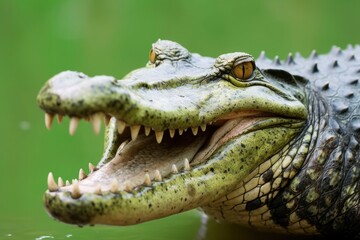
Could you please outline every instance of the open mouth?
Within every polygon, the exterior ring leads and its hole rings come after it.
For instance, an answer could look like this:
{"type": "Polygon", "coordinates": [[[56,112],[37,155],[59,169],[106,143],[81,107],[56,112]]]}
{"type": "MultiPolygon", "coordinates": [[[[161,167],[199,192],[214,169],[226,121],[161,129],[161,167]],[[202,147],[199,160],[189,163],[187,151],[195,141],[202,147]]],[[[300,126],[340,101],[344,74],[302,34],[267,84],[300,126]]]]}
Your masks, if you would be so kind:
{"type": "MultiPolygon", "coordinates": [[[[248,131],[259,122],[267,118],[263,114],[252,112],[244,112],[236,116],[226,117],[205,125],[186,129],[175,129],[156,132],[152,128],[139,125],[131,126],[124,122],[115,118],[105,117],[108,127],[108,136],[115,136],[116,140],[108,139],[111,148],[116,149],[116,153],[111,155],[108,161],[101,162],[96,166],[89,164],[89,174],[80,169],[78,179],[64,182],[60,177],[56,183],[51,171],[48,176],[48,192],[69,193],[73,199],[77,199],[86,194],[104,195],[109,194],[120,194],[124,192],[137,192],[144,188],[159,184],[167,180],[200,167],[211,155],[215,151],[227,141],[248,131]]],[[[98,113],[83,119],[91,121],[95,134],[100,131],[103,114],[98,113]]],[[[71,118],[69,131],[72,136],[75,132],[80,118],[71,118]]],[[[53,121],[54,115],[46,113],[45,118],[46,127],[50,128],[53,121]]],[[[62,119],[62,115],[58,115],[58,121],[62,119]]]]}

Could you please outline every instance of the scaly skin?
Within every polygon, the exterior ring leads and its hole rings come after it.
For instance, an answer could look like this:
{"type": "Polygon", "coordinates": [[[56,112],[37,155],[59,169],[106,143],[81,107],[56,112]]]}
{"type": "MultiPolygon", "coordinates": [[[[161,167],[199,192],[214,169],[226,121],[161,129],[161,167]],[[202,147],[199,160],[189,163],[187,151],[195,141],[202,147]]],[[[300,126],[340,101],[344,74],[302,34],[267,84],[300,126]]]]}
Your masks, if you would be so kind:
{"type": "MultiPolygon", "coordinates": [[[[46,123],[49,128],[54,115],[67,115],[72,118],[70,132],[74,133],[79,118],[91,119],[96,130],[100,113],[112,118],[106,129],[104,154],[96,169],[92,169],[88,177],[80,170],[79,181],[65,186],[61,181],[56,185],[50,172],[48,180],[49,189],[45,194],[45,205],[50,214],[61,221],[80,225],[95,224],[128,225],[158,218],[200,207],[206,213],[216,219],[242,224],[265,230],[310,234],[347,232],[349,236],[357,234],[359,215],[358,163],[355,150],[345,152],[333,144],[339,135],[343,144],[347,143],[354,149],[358,148],[358,135],[342,134],[335,130],[350,121],[348,116],[338,125],[332,109],[346,111],[343,103],[340,107],[332,85],[339,77],[338,71],[319,79],[318,68],[329,63],[323,59],[321,64],[314,66],[317,55],[307,59],[289,57],[284,66],[277,58],[273,63],[262,55],[256,63],[251,55],[241,52],[222,55],[215,59],[190,53],[177,43],[160,40],[153,45],[148,66],[131,72],[121,80],[106,76],[90,77],[78,72],[63,72],[49,80],[38,95],[38,103],[47,114],[46,123]],[[343,190],[344,198],[334,207],[335,196],[343,190]],[[353,164],[342,165],[343,157],[351,158],[353,164]],[[331,186],[335,192],[329,195],[331,186]]],[[[347,69],[359,67],[355,57],[346,65],[347,69]]],[[[359,50],[347,49],[345,55],[359,50]]],[[[351,110],[354,116],[360,111],[356,108],[351,110]]]]}

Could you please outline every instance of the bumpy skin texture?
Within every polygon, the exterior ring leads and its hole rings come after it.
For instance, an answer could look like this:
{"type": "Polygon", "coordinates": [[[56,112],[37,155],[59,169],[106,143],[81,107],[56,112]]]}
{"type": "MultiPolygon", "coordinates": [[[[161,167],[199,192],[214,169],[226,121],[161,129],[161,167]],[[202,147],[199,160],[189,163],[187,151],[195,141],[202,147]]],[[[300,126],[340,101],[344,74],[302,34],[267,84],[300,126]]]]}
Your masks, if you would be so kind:
{"type": "MultiPolygon", "coordinates": [[[[138,223],[199,207],[207,214],[216,219],[251,226],[258,229],[291,233],[335,235],[353,237],[359,233],[360,216],[359,185],[360,163],[359,159],[360,117],[359,103],[360,47],[349,46],[345,51],[335,47],[327,55],[318,55],[315,51],[307,58],[289,56],[284,62],[276,58],[270,61],[263,53],[255,62],[257,68],[250,79],[240,80],[232,75],[234,66],[240,62],[254,62],[249,54],[239,53],[224,54],[215,59],[192,54],[178,44],[168,41],[159,41],[152,46],[157,58],[146,67],[132,72],[119,81],[107,76],[90,78],[80,73],[64,72],[51,79],[39,93],[38,100],[40,107],[48,113],[83,118],[100,111],[115,117],[107,130],[106,146],[112,151],[106,152],[98,167],[109,166],[117,148],[124,139],[116,132],[116,120],[124,121],[130,126],[147,126],[158,132],[173,129],[184,129],[217,122],[216,129],[199,136],[205,139],[218,138],[220,143],[202,158],[194,156],[189,159],[192,170],[164,176],[162,180],[145,186],[140,185],[131,191],[105,192],[101,194],[85,193],[80,197],[73,198],[69,188],[46,191],[45,204],[51,215],[65,222],[82,225],[99,223],[123,225],[138,223]],[[214,134],[233,121],[239,123],[226,133],[233,137],[229,138],[214,134]],[[229,121],[219,126],[225,119],[229,121]]],[[[188,141],[197,141],[187,136],[188,141]]],[[[174,138],[180,143],[182,138],[174,138]]],[[[173,140],[165,140],[167,145],[173,140]]]]}
{"type": "Polygon", "coordinates": [[[260,67],[286,70],[292,74],[300,75],[309,80],[306,90],[309,94],[309,103],[314,106],[308,119],[313,119],[318,125],[317,137],[313,138],[305,161],[290,184],[285,187],[268,205],[275,222],[287,227],[291,221],[291,212],[302,218],[307,219],[308,223],[316,226],[318,230],[324,234],[339,234],[351,236],[359,233],[360,223],[360,205],[359,196],[360,192],[359,179],[360,169],[359,152],[360,130],[360,86],[359,82],[360,72],[360,46],[350,46],[344,50],[334,47],[328,54],[319,56],[315,51],[306,59],[298,55],[294,59],[290,56],[283,63],[276,58],[272,61],[261,55],[257,62],[260,67]]]}

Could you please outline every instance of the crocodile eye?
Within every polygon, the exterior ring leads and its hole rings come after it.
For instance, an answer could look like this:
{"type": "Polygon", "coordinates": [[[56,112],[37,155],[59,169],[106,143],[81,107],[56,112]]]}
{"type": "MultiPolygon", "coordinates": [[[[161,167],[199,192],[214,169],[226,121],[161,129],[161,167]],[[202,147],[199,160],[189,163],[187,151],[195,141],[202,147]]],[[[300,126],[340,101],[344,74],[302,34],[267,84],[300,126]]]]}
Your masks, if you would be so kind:
{"type": "Polygon", "coordinates": [[[154,64],[156,60],[156,55],[153,49],[151,49],[149,56],[149,58],[150,62],[154,64]]]}
{"type": "Polygon", "coordinates": [[[233,76],[239,79],[246,80],[250,78],[253,74],[255,66],[254,62],[253,61],[249,61],[247,62],[242,62],[238,64],[233,67],[232,72],[233,76]]]}

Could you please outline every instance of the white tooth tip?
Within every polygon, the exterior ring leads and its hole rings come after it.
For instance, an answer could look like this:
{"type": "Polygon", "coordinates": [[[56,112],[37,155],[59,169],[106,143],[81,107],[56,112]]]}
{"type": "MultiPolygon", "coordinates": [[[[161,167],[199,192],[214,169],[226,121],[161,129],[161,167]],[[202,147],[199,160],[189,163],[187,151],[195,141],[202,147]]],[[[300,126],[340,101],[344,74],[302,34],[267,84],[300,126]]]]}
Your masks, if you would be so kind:
{"type": "Polygon", "coordinates": [[[182,129],[177,130],[179,131],[179,135],[182,135],[184,130],[182,129]]]}
{"type": "Polygon", "coordinates": [[[189,161],[186,157],[184,160],[184,168],[187,172],[188,171],[190,170],[190,166],[189,161]]]}
{"type": "Polygon", "coordinates": [[[169,133],[171,138],[173,138],[175,134],[175,130],[171,129],[169,129],[169,133]]]}
{"type": "Polygon", "coordinates": [[[52,192],[57,191],[58,189],[58,187],[54,179],[52,172],[49,172],[47,180],[48,186],[49,191],[52,192]]]}
{"type": "Polygon", "coordinates": [[[155,132],[155,135],[157,143],[161,143],[162,141],[164,132],[162,131],[160,132],[155,132]]]}
{"type": "Polygon", "coordinates": [[[155,180],[160,181],[162,181],[162,177],[161,174],[159,170],[155,170],[155,180]]]}
{"type": "Polygon", "coordinates": [[[144,184],[147,186],[151,186],[151,181],[150,177],[148,173],[145,174],[144,184]]]}
{"type": "Polygon", "coordinates": [[[118,133],[121,134],[123,133],[126,127],[126,123],[123,121],[119,120],[118,119],[117,124],[118,133]]]}
{"type": "Polygon", "coordinates": [[[70,119],[70,123],[69,130],[70,135],[74,135],[77,128],[78,127],[79,119],[75,117],[73,117],[70,119]]]}
{"type": "Polygon", "coordinates": [[[148,136],[149,136],[151,129],[150,127],[145,127],[145,135],[148,136]]]}
{"type": "Polygon", "coordinates": [[[94,114],[93,116],[92,114],[91,121],[94,133],[97,134],[99,134],[101,129],[101,114],[94,114]]]}
{"type": "Polygon", "coordinates": [[[89,162],[88,167],[90,172],[92,172],[96,170],[96,166],[89,162]]]}
{"type": "Polygon", "coordinates": [[[67,179],[65,183],[66,186],[70,186],[70,183],[67,179]]]}
{"type": "Polygon", "coordinates": [[[195,135],[196,136],[198,132],[198,127],[193,127],[195,128],[191,128],[193,135],[195,135]]]}
{"type": "Polygon", "coordinates": [[[131,132],[131,136],[132,140],[136,140],[137,137],[139,133],[140,129],[141,126],[139,125],[134,125],[136,126],[131,126],[130,128],[131,132]]]}
{"type": "Polygon", "coordinates": [[[118,193],[119,191],[119,184],[117,180],[118,179],[113,179],[111,183],[110,190],[110,192],[114,193],[118,193]]]}
{"type": "Polygon", "coordinates": [[[207,125],[205,124],[204,124],[200,126],[201,129],[204,133],[206,130],[207,125]]]}
{"type": "Polygon", "coordinates": [[[129,143],[129,140],[125,140],[127,141],[122,142],[118,148],[116,153],[116,157],[118,154],[119,156],[125,146],[129,143]]]}
{"type": "Polygon", "coordinates": [[[79,178],[78,176],[79,180],[82,180],[86,178],[87,176],[82,168],[81,170],[80,168],[79,173],[79,178]]]}
{"type": "Polygon", "coordinates": [[[64,186],[64,182],[62,178],[60,176],[58,179],[58,185],[59,187],[63,187],[64,186]]]}
{"type": "Polygon", "coordinates": [[[54,115],[47,113],[45,113],[45,125],[47,129],[51,129],[51,128],[53,121],[54,115]]]}
{"type": "Polygon", "coordinates": [[[178,173],[178,170],[175,164],[173,164],[172,167],[172,172],[174,173],[178,173]]]}
{"type": "Polygon", "coordinates": [[[76,199],[77,198],[81,197],[80,186],[79,188],[79,183],[78,181],[74,181],[72,185],[72,189],[71,194],[72,198],[76,199]]]}

